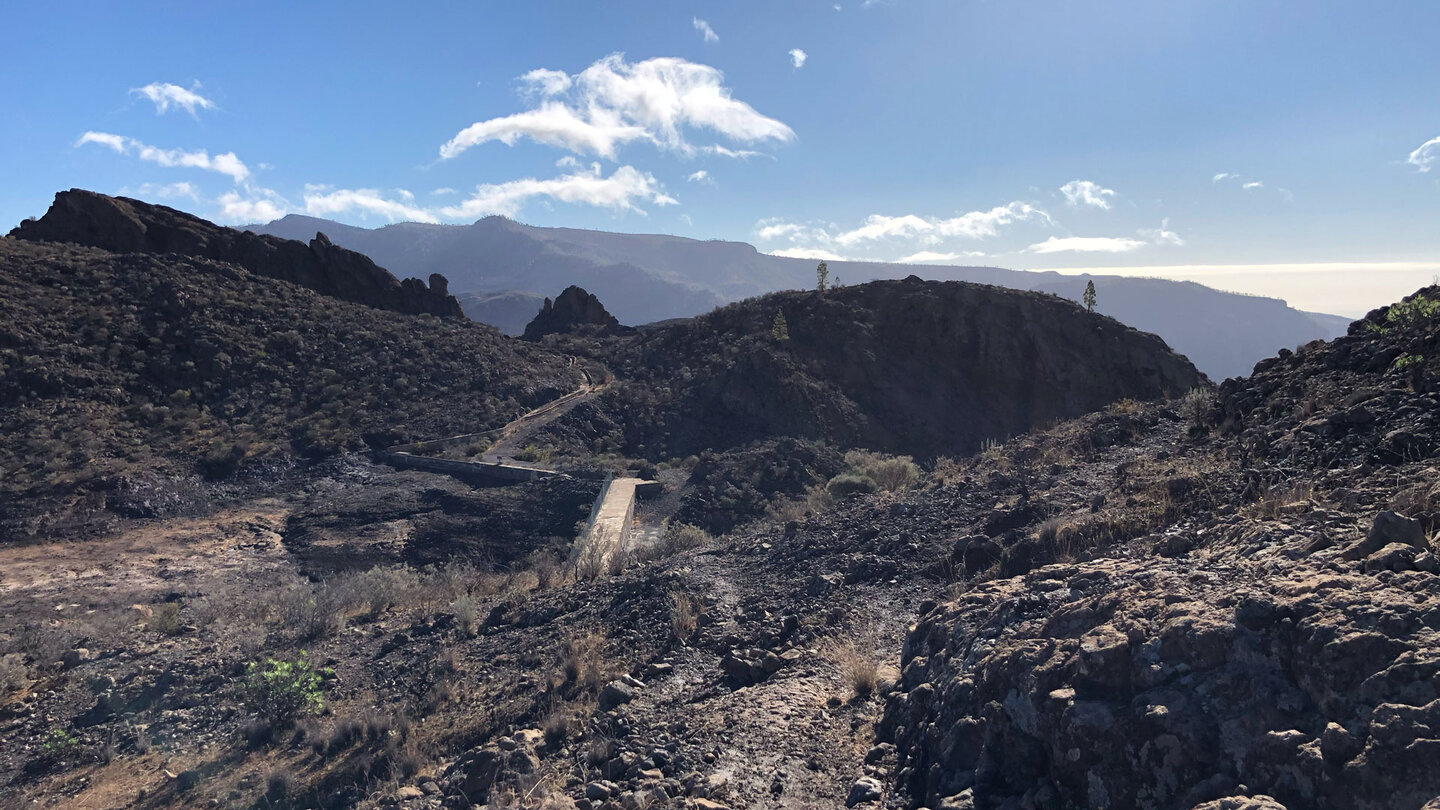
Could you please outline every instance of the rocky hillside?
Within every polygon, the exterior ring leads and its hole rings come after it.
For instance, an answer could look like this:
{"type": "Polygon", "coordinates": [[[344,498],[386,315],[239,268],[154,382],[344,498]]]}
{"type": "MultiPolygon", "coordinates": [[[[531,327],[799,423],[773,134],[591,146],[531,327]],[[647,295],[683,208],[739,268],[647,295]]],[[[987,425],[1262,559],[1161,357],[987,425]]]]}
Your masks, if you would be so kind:
{"type": "Polygon", "coordinates": [[[112,197],[78,189],[58,193],[52,206],[41,219],[25,221],[9,235],[22,240],[83,245],[120,253],[140,252],[184,255],[231,263],[262,276],[292,282],[332,297],[404,313],[462,317],[461,306],[448,292],[446,277],[432,273],[429,284],[414,278],[401,281],[363,255],[334,245],[322,232],[306,243],[222,227],[174,209],[127,198],[112,197]]]}
{"type": "Polygon", "coordinates": [[[3,239],[0,248],[0,424],[0,468],[0,538],[47,536],[46,525],[64,526],[71,516],[174,513],[205,499],[199,479],[270,478],[293,461],[379,445],[487,429],[574,388],[581,379],[565,358],[499,335],[494,329],[458,318],[398,314],[332,297],[224,262],[172,254],[108,252],[94,248],[3,239]]]}
{"type": "Polygon", "coordinates": [[[614,447],[657,460],[731,448],[778,435],[823,440],[844,447],[858,446],[925,457],[975,451],[981,444],[1101,408],[1118,400],[1178,396],[1203,383],[1203,376],[1154,335],[1144,334],[1057,297],[956,282],[926,282],[914,277],[902,281],[876,282],[817,293],[779,293],[732,305],[687,322],[646,331],[615,347],[610,362],[621,382],[590,408],[580,408],[557,428],[557,440],[597,450],[614,447]]]}
{"type": "Polygon", "coordinates": [[[1435,486],[1440,390],[1440,289],[1431,288],[1354,324],[1348,336],[1264,362],[1253,377],[1227,382],[1213,407],[1194,402],[1189,437],[1151,446],[1113,468],[1129,501],[1156,503],[1158,518],[1123,542],[1089,548],[1096,507],[1113,504],[1110,494],[1088,503],[1032,493],[1018,502],[1049,515],[956,541],[956,556],[974,574],[945,598],[925,604],[906,641],[900,683],[888,706],[881,733],[897,746],[896,783],[901,805],[933,807],[1418,808],[1440,795],[1440,781],[1431,765],[1440,717],[1440,563],[1434,543],[1440,528],[1440,490],[1435,486]],[[1011,552],[1027,543],[1060,552],[1058,563],[1010,565],[1011,552]]]}

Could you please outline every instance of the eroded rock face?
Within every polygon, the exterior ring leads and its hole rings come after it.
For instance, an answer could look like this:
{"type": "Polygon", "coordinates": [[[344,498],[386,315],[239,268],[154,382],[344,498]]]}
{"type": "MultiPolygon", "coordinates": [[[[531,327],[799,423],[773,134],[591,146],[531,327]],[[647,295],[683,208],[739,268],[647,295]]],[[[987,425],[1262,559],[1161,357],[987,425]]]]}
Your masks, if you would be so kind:
{"type": "Polygon", "coordinates": [[[632,331],[622,326],[618,320],[608,312],[596,296],[577,286],[569,286],[554,300],[546,298],[540,311],[524,330],[523,337],[527,340],[538,340],[545,335],[565,333],[587,328],[602,334],[614,335],[628,333],[632,331]]]}
{"type": "Polygon", "coordinates": [[[1340,574],[1309,565],[1276,576],[1195,576],[1189,563],[1111,560],[1082,566],[1049,566],[1024,577],[988,584],[923,616],[907,640],[901,692],[888,705],[885,728],[900,750],[900,781],[917,803],[938,806],[968,788],[979,806],[1000,806],[1009,798],[1043,807],[1097,806],[1171,808],[1275,805],[1214,803],[1245,787],[1294,807],[1417,807],[1440,792],[1440,773],[1426,763],[1440,747],[1440,663],[1433,626],[1440,624],[1440,578],[1417,574],[1340,574]]]}
{"type": "Polygon", "coordinates": [[[121,253],[175,253],[233,263],[259,275],[289,281],[337,298],[404,313],[464,317],[457,299],[449,295],[445,277],[432,274],[429,285],[418,279],[400,280],[363,255],[334,245],[320,232],[308,244],[222,227],[177,210],[132,199],[74,189],[60,193],[42,219],[25,221],[9,235],[27,241],[73,243],[121,253]]]}

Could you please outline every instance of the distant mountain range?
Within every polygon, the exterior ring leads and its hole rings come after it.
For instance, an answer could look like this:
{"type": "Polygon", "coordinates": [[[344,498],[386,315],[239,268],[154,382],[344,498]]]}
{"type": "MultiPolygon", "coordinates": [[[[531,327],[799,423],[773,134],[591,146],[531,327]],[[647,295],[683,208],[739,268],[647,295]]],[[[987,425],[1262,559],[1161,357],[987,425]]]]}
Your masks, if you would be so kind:
{"type": "MultiPolygon", "coordinates": [[[[306,241],[323,231],[335,244],[361,252],[397,275],[426,278],[432,273],[443,274],[469,316],[516,335],[539,309],[540,301],[575,283],[596,295],[621,322],[635,325],[702,314],[724,303],[779,290],[813,288],[816,261],[765,255],[747,243],[529,226],[501,217],[488,217],[470,225],[395,224],[371,230],[316,218],[291,215],[264,225],[249,226],[250,231],[306,241]]],[[[1221,292],[1196,283],[1116,276],[1077,276],[996,268],[830,261],[831,278],[847,284],[917,275],[927,279],[967,281],[1051,293],[1079,301],[1087,280],[1096,282],[1098,310],[1140,330],[1156,333],[1214,380],[1248,374],[1256,362],[1281,350],[1344,334],[1349,318],[1296,310],[1277,299],[1221,292]]]]}

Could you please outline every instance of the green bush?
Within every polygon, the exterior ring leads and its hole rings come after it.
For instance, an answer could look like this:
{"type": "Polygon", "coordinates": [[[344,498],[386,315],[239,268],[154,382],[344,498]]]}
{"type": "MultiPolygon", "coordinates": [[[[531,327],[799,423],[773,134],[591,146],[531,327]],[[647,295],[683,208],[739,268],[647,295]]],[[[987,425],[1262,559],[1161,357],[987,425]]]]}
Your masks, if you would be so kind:
{"type": "Polygon", "coordinates": [[[847,472],[834,477],[826,484],[826,492],[832,497],[839,500],[858,494],[874,493],[878,488],[876,482],[867,476],[847,472]]]}
{"type": "Polygon", "coordinates": [[[333,673],[332,669],[315,667],[309,662],[307,653],[302,650],[294,661],[269,658],[248,664],[244,689],[246,700],[256,712],[276,726],[289,726],[302,716],[317,714],[324,709],[322,685],[325,678],[333,673]]]}

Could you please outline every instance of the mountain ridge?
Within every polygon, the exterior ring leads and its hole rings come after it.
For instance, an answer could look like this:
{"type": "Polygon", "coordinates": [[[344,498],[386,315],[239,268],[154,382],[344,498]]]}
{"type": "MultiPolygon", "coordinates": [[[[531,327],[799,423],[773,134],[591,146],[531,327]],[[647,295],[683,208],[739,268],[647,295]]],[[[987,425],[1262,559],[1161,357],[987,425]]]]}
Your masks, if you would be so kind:
{"type": "MultiPolygon", "coordinates": [[[[335,242],[366,254],[382,265],[410,274],[443,273],[458,293],[524,293],[551,297],[567,286],[578,285],[596,294],[623,324],[636,325],[698,315],[724,303],[786,289],[808,289],[815,285],[815,261],[764,254],[748,243],[655,234],[624,234],[591,230],[529,226],[501,217],[487,217],[469,225],[395,224],[369,230],[296,214],[266,224],[247,226],[258,233],[292,237],[323,229],[335,242]]],[[[1098,310],[1142,331],[1156,333],[1214,380],[1249,374],[1255,363],[1279,350],[1343,335],[1350,318],[1295,310],[1279,299],[1218,291],[1193,282],[1111,276],[1067,276],[1054,271],[1027,271],[981,266],[917,265],[829,261],[830,277],[852,283],[917,274],[937,280],[965,281],[1060,294],[1078,302],[1087,280],[1094,280],[1099,294],[1098,310]]],[[[502,314],[493,305],[481,314],[497,325],[523,323],[535,313],[502,314]]]]}

